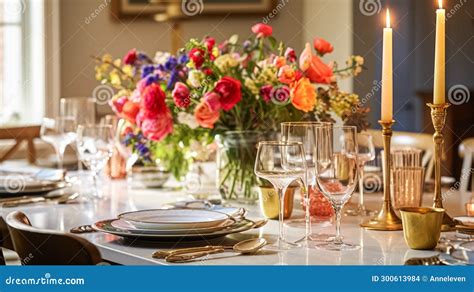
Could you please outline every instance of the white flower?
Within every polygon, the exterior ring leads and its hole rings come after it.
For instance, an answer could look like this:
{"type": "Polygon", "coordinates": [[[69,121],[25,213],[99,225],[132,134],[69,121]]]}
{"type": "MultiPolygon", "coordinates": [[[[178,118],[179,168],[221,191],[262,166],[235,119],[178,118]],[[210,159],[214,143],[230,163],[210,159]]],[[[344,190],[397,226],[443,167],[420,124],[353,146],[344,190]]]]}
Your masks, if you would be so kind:
{"type": "Polygon", "coordinates": [[[200,88],[205,77],[204,73],[200,71],[196,70],[191,70],[188,75],[188,79],[187,81],[190,86],[194,88],[200,88]]]}
{"type": "Polygon", "coordinates": [[[192,129],[196,129],[199,126],[194,116],[188,113],[184,112],[179,112],[177,118],[179,123],[186,125],[190,128],[192,129]]]}
{"type": "Polygon", "coordinates": [[[218,67],[220,71],[226,71],[230,68],[238,66],[239,64],[238,56],[234,54],[233,55],[227,54],[225,54],[216,58],[214,62],[217,67],[218,67]]]}
{"type": "Polygon", "coordinates": [[[155,55],[154,60],[157,64],[165,64],[168,59],[169,59],[170,55],[170,53],[158,51],[155,55]]]}

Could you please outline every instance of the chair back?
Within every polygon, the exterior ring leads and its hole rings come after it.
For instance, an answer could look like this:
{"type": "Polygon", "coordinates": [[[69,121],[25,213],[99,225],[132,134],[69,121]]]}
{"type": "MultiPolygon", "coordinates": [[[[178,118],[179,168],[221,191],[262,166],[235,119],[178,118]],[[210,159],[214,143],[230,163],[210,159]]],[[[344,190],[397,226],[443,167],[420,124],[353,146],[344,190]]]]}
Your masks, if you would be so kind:
{"type": "Polygon", "coordinates": [[[75,235],[52,230],[39,229],[32,227],[30,221],[26,215],[19,211],[15,211],[7,216],[6,220],[14,248],[20,258],[22,265],[95,265],[101,262],[101,255],[97,248],[91,243],[82,237],[75,235]]]}
{"type": "Polygon", "coordinates": [[[7,225],[3,218],[3,217],[0,216],[0,265],[5,265],[5,259],[3,253],[2,248],[13,250],[13,246],[9,232],[7,225]]]}
{"type": "MultiPolygon", "coordinates": [[[[431,177],[433,173],[434,161],[434,144],[433,140],[432,135],[424,133],[417,133],[398,131],[394,131],[392,137],[391,144],[392,148],[399,147],[410,147],[419,149],[423,150],[422,166],[426,168],[425,175],[425,181],[428,181],[431,177]]],[[[373,142],[376,148],[383,148],[383,138],[380,130],[370,129],[366,130],[373,136],[373,142]]]]}

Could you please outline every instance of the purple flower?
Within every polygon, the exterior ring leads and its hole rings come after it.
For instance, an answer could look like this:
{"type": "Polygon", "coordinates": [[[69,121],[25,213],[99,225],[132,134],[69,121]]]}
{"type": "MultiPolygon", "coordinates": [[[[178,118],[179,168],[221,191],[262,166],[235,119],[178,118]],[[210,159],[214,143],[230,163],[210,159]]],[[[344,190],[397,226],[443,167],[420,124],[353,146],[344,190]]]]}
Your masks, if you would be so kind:
{"type": "Polygon", "coordinates": [[[181,64],[186,64],[189,60],[188,56],[185,54],[181,55],[180,56],[178,59],[178,63],[181,64]]]}
{"type": "Polygon", "coordinates": [[[159,77],[158,79],[158,75],[148,75],[146,78],[146,84],[145,82],[146,86],[147,86],[158,81],[159,77]]]}
{"type": "Polygon", "coordinates": [[[247,40],[243,42],[243,47],[245,51],[249,51],[252,44],[249,40],[247,40]]]}
{"type": "Polygon", "coordinates": [[[149,75],[153,73],[155,68],[154,67],[153,65],[146,65],[142,67],[142,76],[141,74],[142,79],[147,77],[149,75]]]}
{"type": "Polygon", "coordinates": [[[175,69],[178,64],[178,61],[174,56],[170,56],[166,62],[165,65],[166,70],[170,71],[175,69]]]}

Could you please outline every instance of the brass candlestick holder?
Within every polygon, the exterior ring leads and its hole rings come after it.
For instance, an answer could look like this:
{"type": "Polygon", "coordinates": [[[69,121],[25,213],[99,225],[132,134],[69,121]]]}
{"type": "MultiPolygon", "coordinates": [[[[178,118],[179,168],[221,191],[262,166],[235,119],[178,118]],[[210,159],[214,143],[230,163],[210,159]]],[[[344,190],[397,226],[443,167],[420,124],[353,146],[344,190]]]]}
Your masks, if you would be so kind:
{"type": "MultiPolygon", "coordinates": [[[[433,140],[435,145],[434,154],[434,168],[435,174],[434,183],[435,187],[434,192],[434,202],[433,207],[438,208],[443,208],[443,201],[441,189],[441,162],[443,150],[444,141],[444,137],[442,133],[443,127],[444,129],[447,113],[447,109],[450,105],[449,103],[437,104],[433,104],[429,103],[427,104],[431,109],[431,116],[433,125],[435,132],[433,136],[433,140]]],[[[443,216],[442,231],[447,231],[454,230],[456,223],[445,211],[443,216]]]]}
{"type": "Polygon", "coordinates": [[[390,190],[391,152],[390,148],[392,133],[392,126],[395,121],[381,121],[378,122],[382,127],[383,142],[384,150],[383,164],[384,170],[383,168],[384,200],[381,210],[377,216],[369,221],[361,224],[361,227],[371,230],[390,231],[402,230],[402,222],[395,212],[392,206],[390,190]]]}

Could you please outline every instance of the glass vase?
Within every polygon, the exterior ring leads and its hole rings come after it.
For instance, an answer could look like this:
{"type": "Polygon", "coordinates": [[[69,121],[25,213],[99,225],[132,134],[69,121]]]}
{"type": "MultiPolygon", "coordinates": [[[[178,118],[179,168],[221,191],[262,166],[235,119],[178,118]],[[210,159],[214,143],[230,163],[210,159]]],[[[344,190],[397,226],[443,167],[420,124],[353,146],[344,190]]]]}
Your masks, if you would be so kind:
{"type": "Polygon", "coordinates": [[[216,137],[218,146],[217,155],[217,169],[218,173],[217,182],[217,187],[223,199],[227,201],[235,201],[239,203],[250,204],[255,204],[258,199],[258,191],[257,178],[254,173],[254,166],[257,149],[256,145],[261,139],[263,133],[256,131],[229,131],[216,137]]]}

